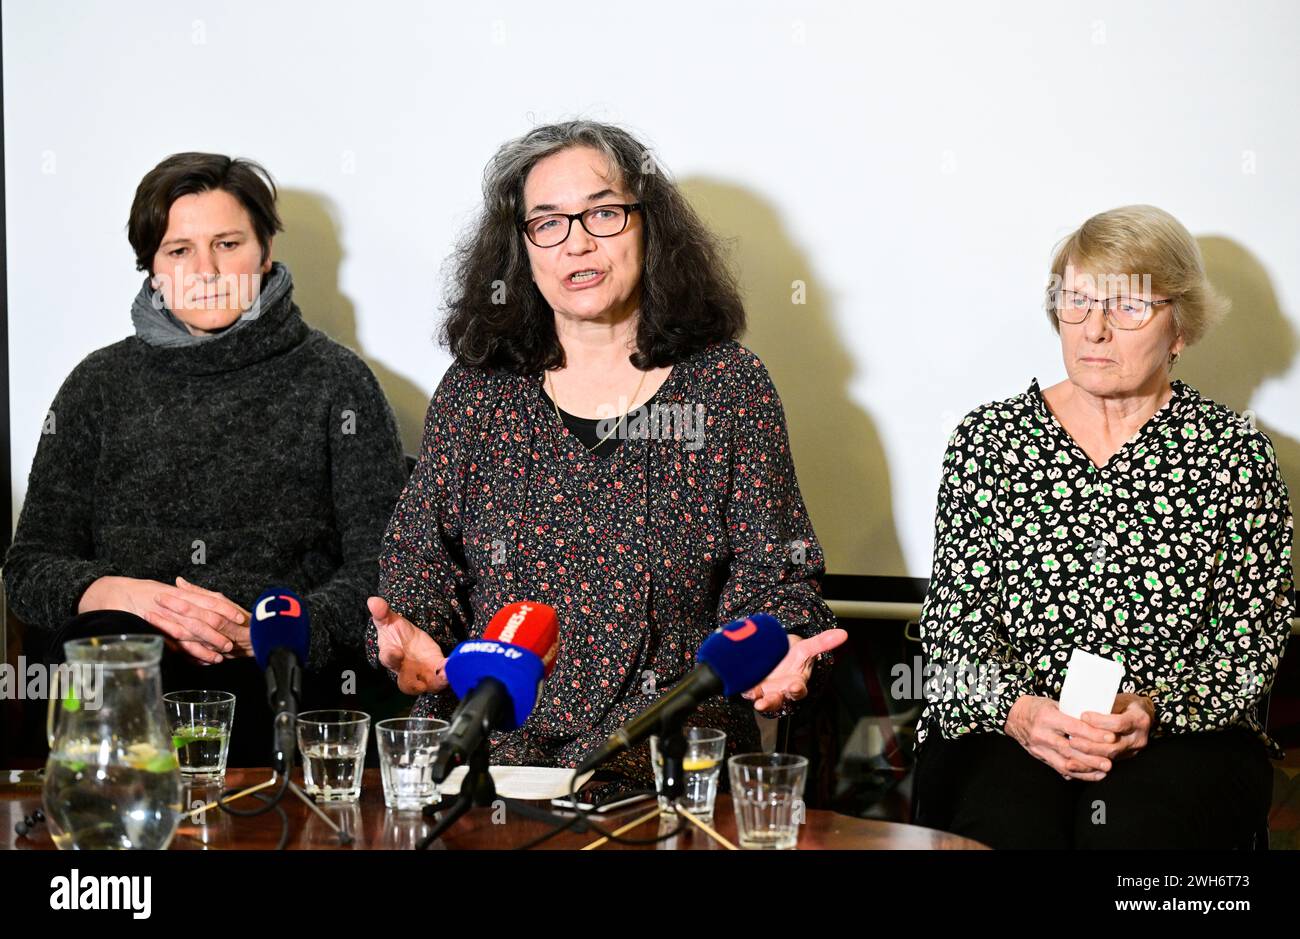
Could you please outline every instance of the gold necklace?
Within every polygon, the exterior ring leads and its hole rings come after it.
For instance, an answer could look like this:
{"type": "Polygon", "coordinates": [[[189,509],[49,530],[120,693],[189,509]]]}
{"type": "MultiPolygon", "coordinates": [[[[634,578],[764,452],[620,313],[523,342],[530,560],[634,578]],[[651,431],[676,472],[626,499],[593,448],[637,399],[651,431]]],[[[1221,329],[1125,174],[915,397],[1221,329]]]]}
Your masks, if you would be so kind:
{"type": "MultiPolygon", "coordinates": [[[[584,446],[589,453],[593,453],[610,440],[618,430],[620,425],[625,424],[626,413],[619,418],[612,430],[595,445],[591,447],[584,446]]],[[[544,376],[549,387],[554,410],[558,421],[563,428],[565,426],[558,407],[558,400],[554,390],[553,381],[548,370],[544,376]]],[[[644,382],[646,372],[642,370],[638,384],[630,400],[634,405],[636,398],[639,394],[644,382]]]]}

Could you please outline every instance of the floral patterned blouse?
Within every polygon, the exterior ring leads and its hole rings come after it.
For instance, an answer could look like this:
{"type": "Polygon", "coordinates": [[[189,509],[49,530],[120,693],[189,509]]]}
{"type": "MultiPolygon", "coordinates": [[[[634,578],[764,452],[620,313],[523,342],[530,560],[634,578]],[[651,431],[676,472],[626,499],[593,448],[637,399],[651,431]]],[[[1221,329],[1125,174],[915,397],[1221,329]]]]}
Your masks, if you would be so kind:
{"type": "MultiPolygon", "coordinates": [[[[392,607],[450,651],[458,641],[479,636],[497,610],[513,601],[532,600],[554,606],[560,622],[560,650],[536,708],[522,729],[492,735],[492,763],[570,766],[689,672],[702,641],[719,625],[760,610],[774,615],[790,632],[806,638],[835,624],[818,590],[825,564],[796,481],[781,403],[762,361],[737,343],[724,341],[675,364],[656,396],[658,418],[627,423],[629,440],[597,460],[557,418],[539,375],[523,376],[451,365],[428,408],[421,454],[388,527],[381,550],[379,590],[392,607]]],[[[689,722],[724,729],[729,754],[760,749],[753,703],[713,698],[689,722]]],[[[420,695],[411,714],[447,718],[457,704],[453,693],[420,695]]],[[[641,780],[651,779],[645,746],[624,755],[610,768],[641,780]]],[[[814,666],[811,692],[825,683],[831,657],[824,654],[814,666]]],[[[367,630],[368,653],[377,665],[377,635],[372,623],[367,630]]]]}
{"type": "Polygon", "coordinates": [[[918,727],[918,747],[937,726],[946,740],[970,732],[1003,732],[1009,709],[1022,694],[1058,698],[1072,648],[1118,660],[1125,670],[1121,691],[1150,696],[1156,708],[1156,733],[1199,732],[1240,725],[1252,728],[1275,758],[1283,754],[1257,720],[1256,706],[1274,679],[1295,611],[1291,560],[1293,525],[1287,494],[1269,439],[1240,416],[1175,380],[1170,398],[1104,466],[1097,468],[1049,411],[1035,379],[1026,393],[971,411],[949,439],[937,509],[933,572],[920,623],[927,663],[927,702],[918,727]]]}

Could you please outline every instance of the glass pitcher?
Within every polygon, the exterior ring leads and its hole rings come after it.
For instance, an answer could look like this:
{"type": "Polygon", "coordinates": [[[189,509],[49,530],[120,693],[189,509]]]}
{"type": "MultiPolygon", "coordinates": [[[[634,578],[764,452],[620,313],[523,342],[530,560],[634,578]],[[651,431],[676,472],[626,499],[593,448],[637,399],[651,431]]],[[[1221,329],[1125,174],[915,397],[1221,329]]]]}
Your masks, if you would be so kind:
{"type": "Polygon", "coordinates": [[[67,662],[52,675],[47,723],[50,750],[43,793],[43,805],[54,843],[61,849],[163,849],[169,845],[182,815],[181,777],[162,702],[160,664],[163,643],[161,636],[119,635],[72,640],[65,644],[67,662]]]}

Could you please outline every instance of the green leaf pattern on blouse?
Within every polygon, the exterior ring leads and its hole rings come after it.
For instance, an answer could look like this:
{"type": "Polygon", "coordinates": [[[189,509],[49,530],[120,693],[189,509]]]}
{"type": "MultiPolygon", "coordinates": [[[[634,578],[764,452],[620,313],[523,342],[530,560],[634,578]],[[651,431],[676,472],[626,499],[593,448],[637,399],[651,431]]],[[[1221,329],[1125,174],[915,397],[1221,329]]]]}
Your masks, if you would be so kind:
{"type": "Polygon", "coordinates": [[[1293,520],[1270,440],[1239,415],[1175,380],[1170,400],[1101,468],[1096,467],[1048,410],[1036,380],[1025,393],[971,411],[949,438],[938,502],[932,578],[920,621],[927,668],[926,703],[918,729],[918,747],[936,726],[947,739],[971,732],[1002,732],[1011,706],[1022,694],[1058,698],[1072,648],[1119,660],[1126,670],[1120,690],[1152,697],[1157,709],[1156,733],[1199,732],[1243,724],[1256,732],[1276,758],[1282,753],[1258,722],[1257,704],[1273,682],[1295,612],[1291,559],[1293,520]]]}

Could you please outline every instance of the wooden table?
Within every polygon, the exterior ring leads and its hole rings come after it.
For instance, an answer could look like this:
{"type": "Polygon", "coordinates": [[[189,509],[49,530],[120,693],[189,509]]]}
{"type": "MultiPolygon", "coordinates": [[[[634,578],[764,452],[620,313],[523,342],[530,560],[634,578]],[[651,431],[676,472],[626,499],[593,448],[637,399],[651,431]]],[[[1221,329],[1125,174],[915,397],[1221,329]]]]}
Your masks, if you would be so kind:
{"type": "MultiPolygon", "coordinates": [[[[798,847],[803,850],[830,849],[982,849],[983,845],[954,835],[917,826],[851,817],[824,810],[810,810],[800,832],[798,847]]],[[[385,808],[378,768],[364,772],[362,793],[358,804],[320,806],[334,822],[353,836],[352,849],[412,849],[432,827],[419,813],[395,812],[385,808]]],[[[171,844],[172,850],[274,849],[280,836],[281,823],[275,812],[255,818],[237,818],[214,809],[196,820],[184,817],[171,844]]],[[[433,845],[434,849],[512,849],[550,830],[544,822],[523,818],[504,807],[473,808],[433,845]]],[[[42,804],[40,787],[10,783],[5,771],[0,780],[0,849],[54,849],[45,823],[23,838],[17,838],[14,826],[42,804]]],[[[287,847],[295,849],[339,849],[336,833],[299,800],[288,793],[282,803],[289,820],[290,835],[287,847]]],[[[724,850],[711,838],[692,826],[686,831],[649,848],[663,850],[724,850]]],[[[729,795],[719,795],[714,815],[715,829],[734,844],[738,837],[729,795]]],[[[579,849],[596,839],[596,833],[564,831],[543,844],[546,849],[579,849]]],[[[600,824],[608,830],[626,824],[653,809],[652,803],[645,802],[601,818],[600,824]]],[[[244,788],[270,778],[269,769],[230,769],[224,785],[244,788]]],[[[624,834],[628,837],[651,838],[671,830],[655,818],[624,834]]],[[[215,787],[187,787],[185,804],[193,806],[216,798],[215,787]]],[[[245,798],[233,804],[248,811],[258,804],[255,798],[245,798]]],[[[620,849],[625,846],[607,843],[600,850],[620,849]]],[[[295,781],[301,783],[300,769],[295,771],[295,781]]]]}

